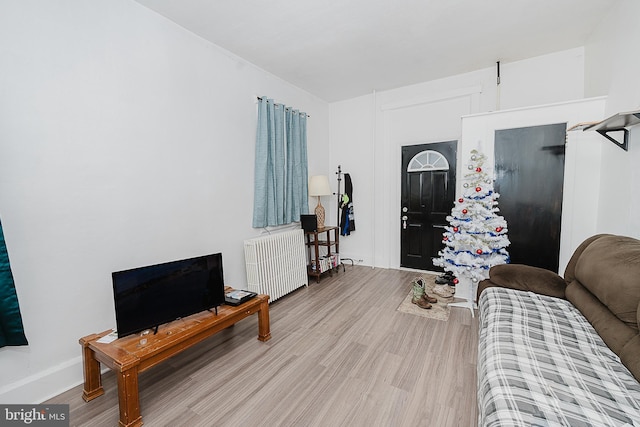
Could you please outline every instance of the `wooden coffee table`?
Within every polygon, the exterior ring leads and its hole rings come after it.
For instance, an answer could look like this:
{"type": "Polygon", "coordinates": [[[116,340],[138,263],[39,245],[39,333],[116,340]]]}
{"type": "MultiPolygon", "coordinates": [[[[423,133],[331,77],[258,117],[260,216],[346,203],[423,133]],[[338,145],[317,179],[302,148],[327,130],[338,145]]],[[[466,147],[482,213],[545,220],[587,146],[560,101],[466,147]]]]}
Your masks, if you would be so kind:
{"type": "Polygon", "coordinates": [[[136,334],[121,338],[109,343],[102,343],[97,341],[113,331],[110,330],[84,337],[79,340],[83,353],[84,384],[83,399],[88,402],[105,393],[101,383],[100,362],[116,373],[118,388],[120,416],[119,426],[124,427],[140,426],[143,424],[139,405],[138,382],[138,374],[160,363],[253,314],[258,313],[258,340],[265,341],[271,339],[269,320],[269,296],[262,294],[238,306],[221,305],[218,309],[218,314],[206,311],[162,325],[156,334],[148,334],[143,336],[136,334]]]}

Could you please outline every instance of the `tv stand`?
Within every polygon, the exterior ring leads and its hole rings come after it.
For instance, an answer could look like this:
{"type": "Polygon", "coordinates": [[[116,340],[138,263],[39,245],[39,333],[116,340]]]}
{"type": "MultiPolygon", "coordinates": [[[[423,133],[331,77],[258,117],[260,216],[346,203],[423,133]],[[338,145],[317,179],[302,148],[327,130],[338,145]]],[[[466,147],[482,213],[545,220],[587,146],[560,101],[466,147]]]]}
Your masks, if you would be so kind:
{"type": "Polygon", "coordinates": [[[271,338],[269,320],[268,295],[262,294],[238,306],[222,305],[217,314],[205,311],[165,324],[161,332],[155,335],[146,335],[143,341],[138,333],[107,343],[102,343],[97,341],[113,331],[110,330],[84,337],[79,340],[82,348],[84,379],[83,399],[88,402],[104,394],[101,379],[100,362],[116,372],[120,414],[119,427],[137,427],[143,424],[140,411],[138,389],[138,374],[160,363],[253,314],[258,313],[258,340],[265,342],[271,338]]]}

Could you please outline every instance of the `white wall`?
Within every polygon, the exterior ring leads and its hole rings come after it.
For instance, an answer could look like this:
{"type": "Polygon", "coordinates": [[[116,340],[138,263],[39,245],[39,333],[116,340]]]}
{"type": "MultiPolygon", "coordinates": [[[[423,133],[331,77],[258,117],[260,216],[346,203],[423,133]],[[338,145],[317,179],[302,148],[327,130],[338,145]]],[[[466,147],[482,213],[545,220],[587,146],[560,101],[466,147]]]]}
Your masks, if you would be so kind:
{"type": "Polygon", "coordinates": [[[78,338],[116,326],[110,275],[112,271],[220,251],[224,254],[225,282],[241,289],[246,287],[242,241],[261,232],[252,228],[253,174],[256,110],[255,95],[266,95],[308,113],[309,174],[328,173],[329,104],[239,59],[130,0],[62,0],[54,2],[23,0],[0,4],[0,213],[29,346],[0,348],[0,403],[38,402],[82,381],[78,338]]]}
{"type": "MultiPolygon", "coordinates": [[[[330,158],[334,173],[329,175],[332,189],[337,192],[337,166],[340,165],[343,172],[350,175],[353,187],[353,199],[356,231],[349,235],[340,238],[340,253],[356,262],[362,260],[368,265],[373,265],[370,260],[371,252],[367,249],[373,247],[374,241],[374,233],[370,232],[374,227],[373,221],[375,185],[374,187],[375,170],[373,166],[375,162],[374,143],[374,105],[372,96],[362,96],[348,101],[335,103],[331,107],[331,117],[335,116],[344,118],[337,127],[332,120],[330,136],[331,145],[330,158]],[[341,140],[339,144],[332,143],[341,140]]],[[[326,223],[330,225],[339,225],[337,218],[337,198],[333,197],[327,211],[327,218],[326,223]]],[[[341,192],[344,192],[344,179],[341,183],[341,192]]]]}
{"type": "MultiPolygon", "coordinates": [[[[586,60],[585,91],[589,95],[607,95],[606,117],[621,112],[640,110],[640,58],[635,47],[640,43],[640,27],[637,22],[640,15],[640,2],[633,0],[620,0],[604,19],[592,36],[585,48],[586,60]]],[[[640,162],[640,125],[631,129],[629,140],[629,152],[624,151],[603,139],[601,188],[598,218],[598,231],[640,237],[640,194],[637,190],[640,186],[640,174],[638,166],[640,162]]]]}
{"type": "MultiPolygon", "coordinates": [[[[502,63],[500,91],[496,86],[496,69],[492,68],[392,90],[330,104],[331,137],[331,165],[342,164],[345,171],[350,173],[354,182],[354,194],[357,231],[341,240],[341,252],[344,256],[363,260],[364,264],[379,267],[398,267],[400,263],[400,167],[402,146],[447,140],[460,140],[462,133],[461,117],[471,114],[519,107],[568,101],[582,98],[584,85],[584,49],[578,48],[513,63],[502,63]]],[[[462,164],[462,149],[458,149],[458,165],[462,164]]]]}

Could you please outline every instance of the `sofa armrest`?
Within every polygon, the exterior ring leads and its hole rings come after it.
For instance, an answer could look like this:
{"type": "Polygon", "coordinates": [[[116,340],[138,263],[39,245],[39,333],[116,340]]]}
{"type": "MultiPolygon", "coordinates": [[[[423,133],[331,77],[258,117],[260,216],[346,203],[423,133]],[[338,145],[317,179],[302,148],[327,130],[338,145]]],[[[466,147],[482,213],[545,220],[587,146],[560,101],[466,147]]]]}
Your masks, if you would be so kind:
{"type": "Polygon", "coordinates": [[[561,276],[549,270],[531,266],[519,264],[502,264],[491,268],[489,274],[489,278],[480,282],[478,286],[477,296],[479,297],[482,291],[488,287],[500,287],[532,292],[544,295],[565,299],[566,282],[561,276]]]}

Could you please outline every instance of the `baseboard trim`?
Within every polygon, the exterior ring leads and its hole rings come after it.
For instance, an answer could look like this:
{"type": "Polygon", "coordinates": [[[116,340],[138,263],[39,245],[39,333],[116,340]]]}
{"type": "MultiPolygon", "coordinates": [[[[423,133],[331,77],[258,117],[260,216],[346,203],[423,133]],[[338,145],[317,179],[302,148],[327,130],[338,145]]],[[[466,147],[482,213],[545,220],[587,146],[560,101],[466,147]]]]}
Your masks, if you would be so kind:
{"type": "Polygon", "coordinates": [[[35,374],[22,379],[13,383],[0,387],[0,402],[7,404],[39,404],[68,390],[82,383],[83,381],[82,374],[83,370],[82,365],[82,358],[79,356],[35,374]]]}

